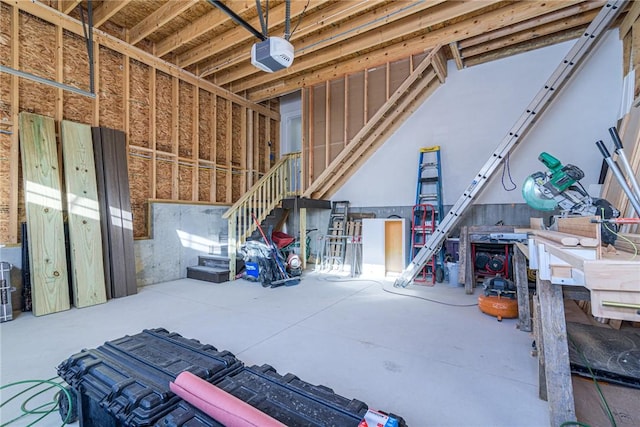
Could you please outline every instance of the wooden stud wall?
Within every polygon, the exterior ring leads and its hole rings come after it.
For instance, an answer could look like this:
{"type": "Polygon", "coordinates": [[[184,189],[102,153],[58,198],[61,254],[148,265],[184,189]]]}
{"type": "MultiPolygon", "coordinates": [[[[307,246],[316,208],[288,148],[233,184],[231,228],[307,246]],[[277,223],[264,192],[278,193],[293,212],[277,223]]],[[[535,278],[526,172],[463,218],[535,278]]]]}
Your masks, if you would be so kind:
{"type": "Polygon", "coordinates": [[[304,123],[303,150],[303,163],[308,166],[305,171],[304,188],[308,187],[333,161],[369,121],[389,98],[407,78],[413,70],[413,62],[419,63],[426,55],[422,55],[389,63],[308,88],[303,89],[302,99],[304,123]]]}
{"type": "MultiPolygon", "coordinates": [[[[21,110],[52,117],[57,121],[66,120],[118,129],[126,132],[129,155],[128,162],[135,238],[148,237],[148,201],[157,199],[193,202],[231,204],[269,169],[279,154],[272,148],[279,146],[277,102],[266,105],[256,104],[222,89],[99,30],[95,30],[93,50],[95,99],[0,72],[0,139],[0,244],[19,244],[19,223],[25,220],[24,200],[19,152],[17,116],[21,110]]],[[[78,21],[40,3],[0,1],[0,64],[89,92],[89,66],[82,27],[78,21]]]]}

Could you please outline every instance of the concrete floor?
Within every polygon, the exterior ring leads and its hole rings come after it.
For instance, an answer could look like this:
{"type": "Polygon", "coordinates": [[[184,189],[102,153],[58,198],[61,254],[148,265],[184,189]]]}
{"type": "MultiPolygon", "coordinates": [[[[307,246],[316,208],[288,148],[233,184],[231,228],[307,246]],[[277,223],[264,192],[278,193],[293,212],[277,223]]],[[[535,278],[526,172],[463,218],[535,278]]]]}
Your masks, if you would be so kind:
{"type": "MultiPolygon", "coordinates": [[[[403,416],[411,427],[430,426],[544,426],[549,424],[547,403],[538,399],[537,360],[530,355],[532,336],[517,329],[515,320],[498,321],[478,311],[477,306],[456,307],[384,292],[383,283],[365,280],[338,282],[326,275],[308,272],[298,286],[271,289],[243,280],[220,284],[184,279],[143,287],[137,295],[110,301],[103,305],[68,311],[36,318],[29,313],[22,313],[13,321],[1,324],[1,385],[21,380],[50,378],[56,376],[56,365],[83,348],[93,348],[108,340],[139,332],[143,329],[161,327],[232,352],[247,365],[269,363],[281,374],[292,372],[306,382],[328,386],[344,397],[358,399],[376,408],[403,416]]],[[[388,281],[384,286],[389,290],[461,305],[474,304],[478,295],[465,295],[463,289],[441,284],[431,288],[414,285],[398,291],[388,281]]],[[[2,408],[0,418],[3,423],[18,415],[13,403],[2,408]]],[[[36,425],[60,426],[59,416],[52,414],[36,425]]],[[[2,402],[23,388],[2,390],[2,402]]],[[[27,425],[21,420],[14,425],[27,425]]]]}

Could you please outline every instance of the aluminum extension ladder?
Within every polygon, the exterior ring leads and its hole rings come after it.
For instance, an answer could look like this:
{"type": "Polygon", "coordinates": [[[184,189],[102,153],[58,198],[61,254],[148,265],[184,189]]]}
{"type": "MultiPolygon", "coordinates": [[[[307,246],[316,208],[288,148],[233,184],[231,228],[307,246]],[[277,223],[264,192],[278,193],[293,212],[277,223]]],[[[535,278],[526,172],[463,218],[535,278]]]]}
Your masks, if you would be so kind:
{"type": "Polygon", "coordinates": [[[394,287],[406,287],[411,283],[428,260],[439,250],[449,233],[498,167],[506,156],[524,137],[527,132],[531,130],[542,114],[592,51],[603,36],[606,31],[622,11],[628,0],[608,1],[556,69],[519,118],[461,196],[441,222],[424,246],[395,281],[394,287]]]}

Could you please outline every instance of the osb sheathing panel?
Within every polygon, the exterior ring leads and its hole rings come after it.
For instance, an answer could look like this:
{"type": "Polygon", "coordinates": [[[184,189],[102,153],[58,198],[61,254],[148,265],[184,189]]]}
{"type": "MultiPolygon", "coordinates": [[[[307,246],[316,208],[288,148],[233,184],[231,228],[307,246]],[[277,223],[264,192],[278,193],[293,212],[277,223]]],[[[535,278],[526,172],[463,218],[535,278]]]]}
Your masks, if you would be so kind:
{"type": "Polygon", "coordinates": [[[10,67],[12,66],[11,61],[11,41],[12,19],[11,8],[3,3],[0,3],[0,64],[10,67]]]}
{"type": "Polygon", "coordinates": [[[124,59],[123,55],[105,47],[100,47],[99,52],[99,103],[100,125],[106,127],[120,130],[124,130],[124,96],[123,79],[124,59]]]}
{"type": "Polygon", "coordinates": [[[242,107],[234,103],[232,106],[232,157],[231,161],[233,166],[242,166],[243,158],[243,148],[246,142],[241,130],[242,129],[241,116],[242,107]]]}
{"type": "Polygon", "coordinates": [[[326,137],[326,90],[325,85],[320,85],[313,88],[313,103],[312,107],[313,111],[313,132],[312,136],[313,158],[313,168],[315,176],[318,176],[325,168],[325,161],[326,155],[325,151],[326,137]]]}
{"type": "Polygon", "coordinates": [[[242,186],[242,171],[234,168],[232,175],[232,196],[233,200],[239,199],[244,193],[242,186]]]}
{"type": "Polygon", "coordinates": [[[201,90],[199,92],[199,118],[198,159],[211,160],[211,150],[212,146],[215,142],[213,139],[214,112],[212,112],[213,104],[212,106],[213,95],[207,91],[201,90]]]}
{"type": "Polygon", "coordinates": [[[7,242],[10,234],[9,226],[9,205],[11,182],[9,155],[11,143],[11,137],[8,135],[0,133],[0,217],[0,242],[7,242]]]}
{"type": "Polygon", "coordinates": [[[217,110],[216,119],[216,163],[220,165],[225,165],[229,159],[226,158],[227,144],[227,125],[228,119],[227,115],[228,113],[227,102],[224,98],[218,97],[217,101],[216,112],[217,110]]]}
{"type": "MultiPolygon", "coordinates": [[[[329,109],[329,122],[331,125],[329,134],[332,147],[333,146],[344,146],[344,80],[334,80],[329,86],[331,90],[331,105],[329,109]]],[[[331,151],[331,160],[333,160],[336,154],[331,151]]]]}
{"type": "Polygon", "coordinates": [[[129,76],[130,82],[129,86],[130,90],[129,99],[129,144],[135,146],[148,148],[152,148],[150,142],[150,131],[149,127],[150,121],[150,87],[149,87],[151,68],[146,65],[131,59],[130,64],[129,76]]]}
{"type": "Polygon", "coordinates": [[[198,201],[207,202],[211,202],[211,183],[212,171],[213,171],[211,167],[200,167],[198,170],[198,201]]]}
{"type": "MultiPolygon", "coordinates": [[[[63,31],[63,80],[65,84],[87,91],[90,91],[90,73],[86,42],[83,38],[67,31],[63,31]]],[[[93,115],[88,113],[92,111],[93,105],[91,98],[67,91],[63,91],[63,115],[64,119],[80,123],[91,124],[93,115]]]]}
{"type": "Polygon", "coordinates": [[[386,66],[382,66],[367,71],[368,75],[367,88],[367,121],[369,121],[386,101],[386,66]]]}
{"type": "Polygon", "coordinates": [[[226,181],[227,171],[223,170],[216,169],[215,173],[216,175],[216,202],[225,203],[226,201],[226,192],[227,188],[226,185],[226,181]]]}
{"type": "Polygon", "coordinates": [[[194,167],[190,165],[184,164],[179,164],[178,171],[178,192],[179,192],[178,196],[179,200],[189,201],[192,200],[193,183],[193,173],[194,167]]]}
{"type": "Polygon", "coordinates": [[[172,199],[173,171],[173,161],[169,159],[165,159],[158,157],[156,164],[156,198],[169,200],[172,199]]]}
{"type": "Polygon", "coordinates": [[[149,172],[151,167],[151,160],[144,155],[133,153],[128,160],[128,168],[131,191],[130,195],[133,217],[134,237],[139,238],[148,236],[149,232],[147,228],[148,208],[147,200],[151,197],[150,191],[151,187],[151,181],[149,172]]]}
{"type": "Polygon", "coordinates": [[[410,68],[410,63],[408,59],[403,59],[405,60],[396,61],[390,64],[390,69],[389,86],[390,94],[393,94],[400,86],[409,76],[411,71],[410,68]]]}
{"type": "Polygon", "coordinates": [[[178,152],[179,156],[185,158],[193,158],[193,127],[194,113],[193,108],[195,100],[194,95],[195,91],[193,85],[181,81],[179,84],[179,104],[178,129],[179,127],[178,138],[179,143],[178,152]]]}
{"type": "Polygon", "coordinates": [[[357,73],[348,77],[348,91],[349,95],[347,99],[347,112],[349,119],[347,129],[347,143],[349,143],[353,138],[364,126],[364,73],[357,73]]]}
{"type": "Polygon", "coordinates": [[[0,128],[4,130],[8,130],[11,129],[7,126],[1,125],[1,123],[11,123],[11,76],[5,73],[0,73],[0,128]]]}
{"type": "Polygon", "coordinates": [[[157,70],[156,81],[156,150],[172,153],[173,150],[171,126],[172,122],[172,80],[170,76],[157,70]]]}
{"type": "MultiPolygon", "coordinates": [[[[19,46],[29,46],[29,49],[19,49],[19,69],[38,76],[50,79],[55,78],[56,55],[56,27],[28,14],[20,13],[19,22],[19,46]]],[[[56,95],[57,89],[25,79],[19,79],[20,111],[27,111],[55,118],[56,104],[56,95]]]]}

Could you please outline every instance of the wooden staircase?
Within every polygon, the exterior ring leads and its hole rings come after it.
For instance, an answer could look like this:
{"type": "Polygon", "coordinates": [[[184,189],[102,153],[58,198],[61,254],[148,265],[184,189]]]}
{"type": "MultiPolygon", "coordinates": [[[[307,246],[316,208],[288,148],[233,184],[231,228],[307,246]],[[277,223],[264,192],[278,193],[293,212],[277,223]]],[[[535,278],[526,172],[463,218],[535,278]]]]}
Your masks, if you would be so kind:
{"type": "Polygon", "coordinates": [[[301,192],[301,152],[284,155],[267,174],[266,174],[244,195],[231,207],[222,216],[228,220],[228,236],[229,276],[232,281],[235,277],[236,273],[235,258],[240,247],[257,228],[254,218],[261,223],[280,203],[284,198],[298,196],[301,192]]]}

